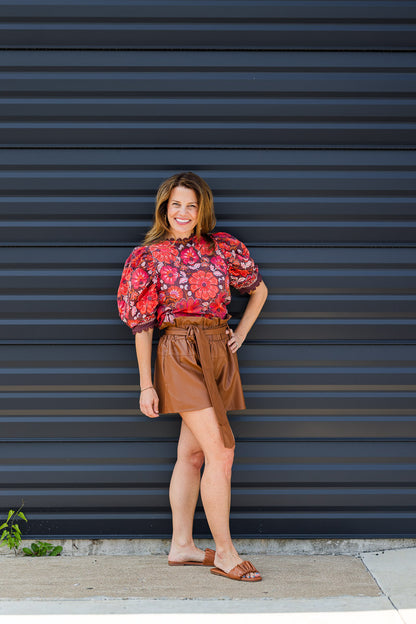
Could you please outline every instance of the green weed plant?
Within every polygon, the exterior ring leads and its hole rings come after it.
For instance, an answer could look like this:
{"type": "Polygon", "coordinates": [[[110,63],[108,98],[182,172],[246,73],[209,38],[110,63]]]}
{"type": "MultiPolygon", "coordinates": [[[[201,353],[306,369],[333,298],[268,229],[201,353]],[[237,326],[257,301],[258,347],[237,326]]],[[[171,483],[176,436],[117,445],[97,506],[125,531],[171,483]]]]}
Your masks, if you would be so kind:
{"type": "Polygon", "coordinates": [[[22,549],[26,557],[27,556],[37,557],[46,556],[58,556],[62,552],[63,548],[62,546],[54,546],[48,542],[44,542],[37,540],[36,542],[32,543],[30,548],[26,547],[22,549]]]}
{"type": "Polygon", "coordinates": [[[22,519],[27,523],[27,519],[21,510],[23,507],[23,503],[17,511],[10,509],[8,513],[7,519],[4,523],[0,525],[0,531],[2,531],[0,539],[0,546],[7,545],[10,550],[14,550],[15,555],[17,555],[18,548],[20,547],[22,539],[21,535],[21,531],[18,524],[18,519],[22,519]]]}
{"type": "MultiPolygon", "coordinates": [[[[23,502],[17,511],[10,509],[8,513],[6,521],[0,525],[0,531],[2,531],[0,539],[0,546],[8,546],[10,550],[14,550],[16,556],[22,541],[21,531],[18,524],[19,519],[26,522],[28,521],[22,510],[24,504],[23,502]]],[[[25,556],[39,557],[44,556],[59,556],[63,549],[63,546],[55,546],[47,542],[42,542],[41,540],[37,540],[30,545],[32,546],[22,548],[23,552],[25,556]]]]}

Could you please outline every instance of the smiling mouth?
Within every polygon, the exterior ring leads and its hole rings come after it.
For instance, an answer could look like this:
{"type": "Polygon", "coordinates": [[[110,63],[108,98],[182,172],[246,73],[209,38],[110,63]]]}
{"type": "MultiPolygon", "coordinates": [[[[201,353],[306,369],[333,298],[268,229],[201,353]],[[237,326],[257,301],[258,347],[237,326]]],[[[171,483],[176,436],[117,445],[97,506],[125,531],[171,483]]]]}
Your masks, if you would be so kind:
{"type": "Polygon", "coordinates": [[[176,221],[180,224],[185,224],[190,223],[190,220],[182,219],[175,218],[175,222],[176,221]]]}

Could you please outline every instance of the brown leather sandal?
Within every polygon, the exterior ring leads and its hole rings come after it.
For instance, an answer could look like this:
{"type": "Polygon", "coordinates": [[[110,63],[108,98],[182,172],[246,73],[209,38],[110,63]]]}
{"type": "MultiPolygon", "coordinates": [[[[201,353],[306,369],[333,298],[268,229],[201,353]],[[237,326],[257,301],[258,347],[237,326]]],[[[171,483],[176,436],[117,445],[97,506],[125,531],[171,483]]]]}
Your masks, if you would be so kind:
{"type": "Polygon", "coordinates": [[[223,576],[234,580],[248,582],[255,582],[263,580],[261,576],[249,578],[243,578],[245,574],[256,572],[258,573],[258,570],[254,567],[252,563],[248,561],[243,561],[242,563],[237,565],[233,568],[227,573],[220,569],[215,567],[216,568],[211,569],[211,573],[215,575],[223,576]]]}
{"type": "Polygon", "coordinates": [[[202,562],[192,561],[177,562],[168,560],[168,565],[173,566],[210,566],[214,565],[215,554],[215,550],[209,548],[205,548],[205,557],[202,562]]]}

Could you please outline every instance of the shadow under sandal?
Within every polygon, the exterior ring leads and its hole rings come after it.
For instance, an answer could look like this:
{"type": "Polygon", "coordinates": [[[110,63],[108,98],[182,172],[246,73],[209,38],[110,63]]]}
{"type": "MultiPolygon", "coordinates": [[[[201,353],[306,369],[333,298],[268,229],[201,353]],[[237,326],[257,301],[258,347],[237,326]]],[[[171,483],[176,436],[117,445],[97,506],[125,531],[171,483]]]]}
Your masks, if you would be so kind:
{"type": "Polygon", "coordinates": [[[244,578],[245,574],[251,573],[258,572],[251,562],[247,561],[243,561],[242,563],[237,565],[233,568],[227,573],[220,569],[215,567],[216,568],[211,569],[211,573],[215,575],[223,576],[234,580],[248,582],[255,582],[263,580],[261,576],[244,578]]]}
{"type": "Polygon", "coordinates": [[[202,562],[192,561],[177,562],[168,560],[168,565],[173,566],[213,566],[215,557],[215,551],[209,548],[205,548],[205,557],[202,562]]]}

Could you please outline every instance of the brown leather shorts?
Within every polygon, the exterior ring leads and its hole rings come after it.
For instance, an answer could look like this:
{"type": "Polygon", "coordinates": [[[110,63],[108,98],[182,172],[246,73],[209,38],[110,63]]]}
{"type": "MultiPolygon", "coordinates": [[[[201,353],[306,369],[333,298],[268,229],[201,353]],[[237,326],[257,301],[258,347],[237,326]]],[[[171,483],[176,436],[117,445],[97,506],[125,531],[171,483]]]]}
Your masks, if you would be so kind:
{"type": "Polygon", "coordinates": [[[227,320],[194,316],[187,317],[177,317],[172,324],[161,325],[164,332],[159,341],[154,374],[154,385],[159,397],[159,412],[163,414],[200,410],[213,405],[225,446],[231,448],[234,444],[234,438],[226,414],[226,410],[240,410],[246,408],[238,365],[237,354],[231,352],[227,344],[230,336],[226,332],[228,325],[227,320]]]}

